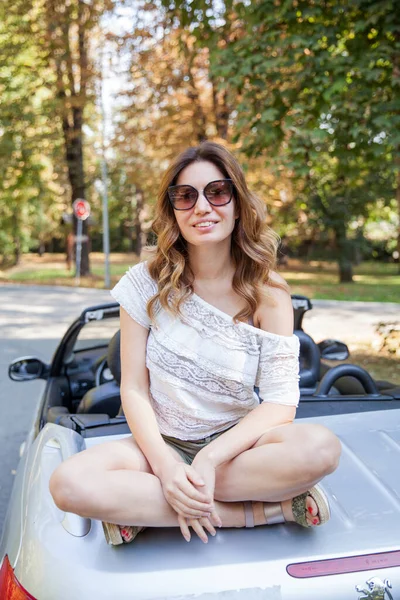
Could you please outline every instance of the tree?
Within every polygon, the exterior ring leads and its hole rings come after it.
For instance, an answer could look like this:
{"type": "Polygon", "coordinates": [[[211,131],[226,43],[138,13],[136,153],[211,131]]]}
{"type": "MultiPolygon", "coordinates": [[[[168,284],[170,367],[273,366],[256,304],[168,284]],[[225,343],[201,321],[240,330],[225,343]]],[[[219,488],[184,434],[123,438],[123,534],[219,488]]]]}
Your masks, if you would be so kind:
{"type": "Polygon", "coordinates": [[[27,2],[5,0],[0,6],[0,91],[1,99],[0,122],[0,159],[2,176],[0,180],[0,249],[3,265],[18,264],[21,253],[32,247],[43,244],[56,232],[63,208],[60,181],[61,174],[57,168],[59,156],[60,140],[54,122],[46,118],[51,98],[46,84],[52,78],[46,66],[31,20],[27,16],[32,5],[27,2]]]}
{"type": "Polygon", "coordinates": [[[400,16],[394,0],[326,0],[323,4],[308,0],[277,2],[273,0],[258,0],[252,3],[229,0],[219,5],[219,13],[211,10],[209,0],[179,2],[169,13],[182,21],[190,20],[201,45],[206,40],[211,50],[211,73],[223,81],[223,87],[235,91],[240,99],[237,106],[236,136],[249,156],[267,156],[270,164],[281,168],[283,163],[290,169],[302,203],[306,200],[323,225],[334,230],[338,249],[341,280],[352,280],[352,273],[349,252],[348,228],[351,220],[365,213],[372,195],[389,202],[396,187],[400,215],[399,155],[400,143],[400,104],[398,92],[400,83],[400,16]],[[324,189],[319,185],[321,170],[324,166],[328,169],[324,175],[324,189]],[[228,31],[228,43],[221,43],[228,31]]]}
{"type": "Polygon", "coordinates": [[[113,197],[110,201],[111,214],[119,209],[119,217],[125,224],[125,229],[131,231],[132,245],[138,251],[150,217],[147,207],[154,205],[159,179],[169,160],[189,145],[198,143],[207,138],[215,138],[219,134],[229,137],[227,118],[223,114],[221,106],[216,119],[215,103],[221,103],[220,93],[214,91],[208,76],[209,70],[208,53],[206,49],[198,47],[189,27],[185,28],[177,24],[171,27],[167,24],[165,12],[159,3],[134,2],[130,15],[130,31],[123,35],[119,32],[108,35],[109,42],[115,42],[115,49],[119,51],[120,62],[126,69],[120,78],[126,83],[116,99],[117,108],[115,114],[116,130],[112,144],[113,154],[110,165],[113,197]]]}
{"type": "MultiPolygon", "coordinates": [[[[322,4],[309,0],[298,0],[294,2],[276,2],[272,0],[260,0],[252,3],[228,2],[224,4],[236,12],[237,34],[225,48],[219,48],[216,40],[212,56],[212,70],[240,95],[236,124],[237,136],[243,143],[245,151],[251,156],[273,152],[272,162],[286,164],[292,171],[302,193],[323,224],[334,231],[339,252],[340,279],[348,281],[352,278],[349,250],[348,227],[351,220],[367,211],[367,203],[375,196],[389,202],[396,187],[400,213],[400,102],[398,93],[400,84],[400,15],[394,2],[386,0],[328,0],[322,4]]],[[[218,40],[218,26],[214,30],[214,39],[218,40]]]]}
{"type": "MultiPolygon", "coordinates": [[[[127,20],[127,1],[124,5],[124,23],[129,19],[129,30],[124,32],[117,24],[114,31],[110,21],[108,41],[113,44],[113,64],[118,73],[121,88],[113,99],[115,129],[109,161],[111,244],[115,249],[127,233],[130,239],[129,248],[139,250],[138,240],[144,238],[151,218],[151,209],[155,202],[159,179],[171,159],[189,145],[195,145],[205,138],[223,142],[235,151],[248,173],[248,180],[253,190],[265,199],[269,207],[269,220],[283,234],[283,228],[277,221],[284,221],[295,210],[292,195],[292,186],[286,175],[279,174],[279,181],[267,170],[263,161],[253,157],[248,159],[240,151],[240,144],[232,144],[232,120],[237,103],[235,94],[226,89],[219,89],[223,78],[210,74],[208,34],[202,30],[202,44],[198,43],[190,19],[183,22],[175,18],[157,2],[134,2],[127,20]],[[119,61],[114,60],[118,51],[119,61]]],[[[220,36],[219,43],[228,41],[236,22],[231,19],[220,36]]]]}
{"type": "MultiPolygon", "coordinates": [[[[112,0],[95,0],[88,2],[81,0],[54,0],[50,2],[38,0],[38,27],[46,32],[45,47],[49,64],[53,71],[55,79],[55,95],[58,103],[57,113],[61,121],[65,148],[65,156],[71,193],[71,204],[78,198],[86,199],[88,182],[85,176],[83,129],[85,113],[92,103],[93,95],[89,86],[96,72],[90,50],[90,36],[96,35],[101,17],[107,10],[111,10],[113,6],[112,0]]],[[[82,255],[80,275],[86,275],[90,273],[89,256],[89,241],[82,243],[82,255]]],[[[83,235],[88,237],[88,222],[83,221],[83,235]]]]}

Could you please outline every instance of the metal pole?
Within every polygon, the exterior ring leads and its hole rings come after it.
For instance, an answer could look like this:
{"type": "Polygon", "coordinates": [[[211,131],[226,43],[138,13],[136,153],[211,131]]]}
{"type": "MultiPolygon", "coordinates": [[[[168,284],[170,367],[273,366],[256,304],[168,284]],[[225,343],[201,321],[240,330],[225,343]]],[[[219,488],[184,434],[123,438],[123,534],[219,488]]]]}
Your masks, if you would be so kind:
{"type": "Polygon", "coordinates": [[[75,285],[79,285],[80,281],[81,260],[82,246],[82,240],[83,222],[81,219],[77,219],[77,230],[76,239],[77,243],[76,248],[76,274],[75,285]]]}
{"type": "Polygon", "coordinates": [[[101,128],[101,161],[102,183],[102,208],[103,238],[104,268],[104,280],[105,288],[109,290],[111,281],[110,276],[110,255],[109,232],[108,203],[108,178],[107,165],[105,155],[105,113],[103,99],[103,87],[102,83],[103,77],[103,45],[100,55],[101,64],[100,67],[100,94],[101,116],[102,127],[101,128]]]}

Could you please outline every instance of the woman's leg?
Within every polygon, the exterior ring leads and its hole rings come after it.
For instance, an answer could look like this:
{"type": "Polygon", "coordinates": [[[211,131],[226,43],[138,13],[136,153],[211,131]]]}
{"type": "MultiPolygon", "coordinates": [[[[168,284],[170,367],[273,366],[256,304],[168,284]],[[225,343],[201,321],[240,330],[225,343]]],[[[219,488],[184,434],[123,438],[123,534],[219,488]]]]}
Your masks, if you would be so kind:
{"type": "MultiPolygon", "coordinates": [[[[83,516],[117,524],[129,524],[162,526],[175,525],[177,522],[174,511],[164,499],[160,482],[152,473],[149,463],[131,436],[131,437],[94,446],[75,455],[66,460],[55,470],[50,479],[50,491],[57,506],[62,510],[83,516]]],[[[176,453],[168,447],[167,451],[176,453]]]]}
{"type": "MultiPolygon", "coordinates": [[[[337,468],[341,451],[340,441],[334,434],[321,425],[296,423],[275,428],[263,435],[253,447],[217,469],[215,495],[216,499],[225,502],[235,502],[241,500],[250,500],[264,502],[281,502],[286,520],[293,520],[291,509],[291,499],[307,491],[325,476],[337,468]]],[[[309,496],[306,507],[312,509],[308,516],[309,523],[313,525],[318,512],[315,503],[309,496]]],[[[260,519],[261,515],[260,510],[256,510],[260,519]]]]}
{"type": "MultiPolygon", "coordinates": [[[[66,460],[56,469],[50,480],[50,491],[57,506],[62,510],[83,516],[117,524],[162,527],[178,526],[177,515],[164,498],[160,481],[151,471],[151,467],[136,443],[131,437],[120,440],[97,445],[66,460]]],[[[289,499],[305,491],[337,466],[340,445],[336,437],[324,428],[314,425],[289,425],[269,432],[260,438],[253,448],[245,452],[217,470],[216,493],[216,507],[224,527],[243,527],[245,523],[243,500],[271,502],[289,499]],[[316,462],[315,451],[320,451],[320,460],[316,462]]],[[[283,503],[285,518],[292,520],[290,502],[283,503]]],[[[255,504],[255,524],[263,524],[261,513],[255,504]]],[[[312,507],[313,516],[317,513],[315,505],[310,498],[307,505],[312,507]]],[[[171,448],[167,448],[179,460],[183,459],[171,448]]]]}
{"type": "MultiPolygon", "coordinates": [[[[165,499],[159,479],[152,473],[150,465],[133,439],[129,437],[121,440],[96,445],[73,456],[65,461],[55,470],[50,479],[50,491],[56,504],[61,510],[82,516],[120,525],[138,525],[158,527],[178,526],[177,515],[165,499]]],[[[240,527],[244,525],[242,502],[236,506],[231,503],[225,508],[222,503],[218,503],[218,509],[225,527],[240,527]]],[[[181,457],[173,448],[166,447],[166,451],[172,452],[177,459],[182,461],[181,457]]]]}

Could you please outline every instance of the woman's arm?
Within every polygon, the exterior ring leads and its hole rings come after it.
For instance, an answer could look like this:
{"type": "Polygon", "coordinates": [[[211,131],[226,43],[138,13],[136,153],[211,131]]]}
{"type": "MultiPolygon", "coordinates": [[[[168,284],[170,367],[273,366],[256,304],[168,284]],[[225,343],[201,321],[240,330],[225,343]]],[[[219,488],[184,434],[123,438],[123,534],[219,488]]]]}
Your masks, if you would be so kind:
{"type": "Polygon", "coordinates": [[[196,464],[201,458],[211,462],[214,468],[230,460],[254,446],[261,436],[270,430],[276,427],[292,423],[294,419],[296,411],[296,407],[262,402],[262,404],[253,410],[247,415],[235,426],[202,449],[197,455],[193,465],[196,469],[196,464]]]}
{"type": "Polygon", "coordinates": [[[147,339],[149,331],[132,319],[126,311],[121,307],[120,311],[121,333],[121,401],[125,416],[133,436],[149,463],[154,473],[158,476],[162,470],[174,462],[174,457],[166,448],[166,444],[161,436],[149,396],[149,381],[148,370],[145,363],[147,339]]]}
{"type": "MultiPolygon", "coordinates": [[[[205,459],[210,462],[216,467],[223,463],[228,461],[253,446],[265,432],[279,426],[288,424],[293,422],[295,416],[298,397],[298,363],[295,356],[288,357],[291,367],[289,376],[292,380],[288,387],[285,382],[275,381],[271,378],[271,383],[268,387],[268,393],[261,397],[265,401],[248,414],[235,426],[212,442],[199,452],[194,462],[194,467],[199,460],[205,459]],[[282,397],[282,390],[278,389],[283,385],[287,389],[291,390],[291,398],[282,397]],[[296,373],[292,372],[294,367],[296,373]]],[[[275,306],[264,303],[257,312],[260,329],[283,336],[292,337],[293,333],[293,309],[290,294],[286,291],[279,288],[268,288],[275,301],[275,306]]],[[[276,373],[284,371],[287,367],[282,365],[288,359],[273,355],[268,362],[268,367],[272,369],[273,363],[283,363],[281,365],[276,364],[276,373]]],[[[273,278],[280,282],[284,281],[279,275],[274,274],[273,278]]]]}
{"type": "Polygon", "coordinates": [[[137,322],[121,307],[120,311],[121,329],[121,400],[125,416],[134,438],[150,465],[153,472],[160,480],[165,498],[178,514],[180,526],[184,536],[186,531],[185,518],[194,518],[206,516],[213,511],[211,500],[205,492],[200,489],[205,485],[200,475],[190,466],[174,457],[161,436],[149,396],[149,377],[145,361],[148,330],[137,322]]]}

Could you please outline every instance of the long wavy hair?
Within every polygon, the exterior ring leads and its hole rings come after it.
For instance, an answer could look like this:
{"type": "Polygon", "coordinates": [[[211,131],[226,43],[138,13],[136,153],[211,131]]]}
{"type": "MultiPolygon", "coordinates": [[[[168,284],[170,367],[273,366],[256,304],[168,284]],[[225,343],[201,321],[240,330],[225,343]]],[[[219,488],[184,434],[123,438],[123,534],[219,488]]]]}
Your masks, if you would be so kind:
{"type": "Polygon", "coordinates": [[[180,312],[180,306],[193,292],[194,275],[190,266],[186,241],[181,234],[171,205],[168,199],[167,192],[169,186],[175,185],[181,171],[194,162],[207,161],[213,163],[221,172],[225,178],[229,178],[233,181],[235,201],[239,217],[235,223],[231,240],[231,255],[235,269],[232,284],[234,291],[245,300],[247,306],[233,317],[235,322],[247,319],[253,315],[263,296],[273,303],[265,285],[287,289],[284,285],[271,281],[270,272],[276,265],[276,255],[280,238],[266,223],[266,208],[263,202],[248,189],[242,168],[232,154],[220,144],[206,141],[195,147],[190,147],[178,156],[165,172],[160,185],[152,229],[158,239],[157,246],[145,248],[149,254],[148,267],[150,275],[158,284],[158,292],[148,302],[146,310],[152,322],[160,306],[177,316],[180,312]]]}

